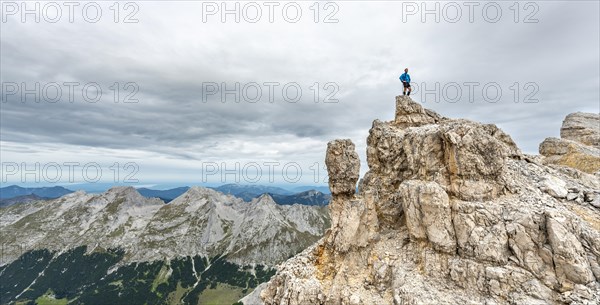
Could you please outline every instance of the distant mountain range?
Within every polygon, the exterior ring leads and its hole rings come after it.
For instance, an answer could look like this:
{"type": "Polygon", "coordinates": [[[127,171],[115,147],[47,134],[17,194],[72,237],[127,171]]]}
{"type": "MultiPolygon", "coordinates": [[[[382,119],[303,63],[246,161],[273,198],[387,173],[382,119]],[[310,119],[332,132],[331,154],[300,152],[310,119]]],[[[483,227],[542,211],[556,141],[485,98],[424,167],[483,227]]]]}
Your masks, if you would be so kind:
{"type": "MultiPolygon", "coordinates": [[[[301,248],[276,249],[274,237],[297,242],[309,236],[319,236],[328,225],[328,217],[325,208],[302,205],[277,205],[269,194],[265,194],[248,202],[236,197],[212,189],[194,186],[168,204],[156,198],[146,198],[132,187],[115,187],[102,194],[90,194],[80,191],[52,200],[37,201],[6,207],[0,210],[0,228],[3,232],[3,243],[8,244],[25,240],[30,245],[40,244],[58,250],[85,245],[98,247],[127,249],[138,247],[127,256],[131,261],[156,259],[164,256],[191,255],[203,254],[208,257],[227,254],[229,259],[240,263],[255,262],[271,265],[283,261],[290,253],[301,248]],[[269,239],[272,248],[264,248],[265,239],[269,239]],[[282,230],[286,233],[279,237],[275,236],[282,230]],[[260,235],[253,234],[261,231],[260,235]]],[[[10,252],[5,249],[3,258],[10,258],[10,252]]]]}
{"type": "Polygon", "coordinates": [[[313,190],[306,191],[290,195],[269,194],[273,199],[277,203],[281,205],[301,204],[306,205],[320,206],[324,206],[328,204],[331,198],[331,194],[325,194],[321,192],[313,190]]]}
{"type": "MultiPolygon", "coordinates": [[[[328,204],[330,197],[328,188],[316,186],[300,186],[295,188],[291,191],[280,187],[257,185],[226,184],[221,186],[211,188],[223,193],[232,195],[248,202],[264,194],[269,194],[277,204],[288,205],[296,203],[306,205],[324,205],[328,204]]],[[[75,192],[60,186],[54,187],[25,188],[13,185],[6,187],[0,188],[0,192],[2,196],[0,199],[0,207],[7,206],[23,202],[28,202],[33,200],[54,199],[75,192]],[[34,195],[38,197],[28,196],[34,195]]],[[[148,188],[140,188],[136,190],[142,195],[149,198],[158,198],[168,203],[181,195],[191,188],[187,186],[163,190],[156,190],[148,188]]]]}
{"type": "Polygon", "coordinates": [[[16,185],[0,188],[0,234],[2,238],[2,255],[0,259],[0,298],[3,304],[65,304],[69,302],[90,304],[232,304],[272,276],[277,265],[311,245],[321,237],[330,224],[327,205],[331,196],[308,186],[295,188],[291,191],[276,186],[227,184],[215,188],[181,187],[165,190],[156,190],[147,188],[115,187],[103,193],[94,194],[58,187],[25,188],[16,185]]]}
{"type": "Polygon", "coordinates": [[[25,195],[13,197],[12,198],[0,199],[0,208],[3,207],[10,206],[19,203],[28,203],[34,201],[44,200],[51,199],[51,198],[40,197],[40,196],[33,194],[29,194],[31,195],[25,195]]]}
{"type": "Polygon", "coordinates": [[[256,197],[266,193],[282,195],[292,195],[294,192],[278,187],[271,186],[257,185],[228,184],[213,188],[225,194],[230,194],[242,199],[246,201],[249,201],[256,197]]]}
{"type": "Polygon", "coordinates": [[[142,195],[149,198],[159,198],[167,203],[171,201],[187,191],[191,187],[185,186],[186,187],[181,187],[165,190],[156,190],[145,188],[140,188],[136,190],[142,195]]]}
{"type": "Polygon", "coordinates": [[[302,192],[311,190],[315,190],[325,194],[331,194],[328,186],[313,186],[308,185],[304,186],[301,186],[295,187],[291,189],[294,193],[302,192]]]}
{"type": "Polygon", "coordinates": [[[0,188],[0,199],[7,199],[16,197],[20,196],[31,195],[33,194],[43,198],[57,198],[62,196],[74,192],[61,186],[48,187],[44,187],[26,188],[15,185],[0,188]]]}

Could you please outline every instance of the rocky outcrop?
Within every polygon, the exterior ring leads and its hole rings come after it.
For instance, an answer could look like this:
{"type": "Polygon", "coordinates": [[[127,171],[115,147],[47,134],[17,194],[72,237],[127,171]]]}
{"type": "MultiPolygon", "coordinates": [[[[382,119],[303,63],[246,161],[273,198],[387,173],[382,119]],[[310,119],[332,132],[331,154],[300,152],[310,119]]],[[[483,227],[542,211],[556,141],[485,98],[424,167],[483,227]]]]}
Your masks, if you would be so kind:
{"type": "Polygon", "coordinates": [[[578,112],[569,114],[565,119],[561,128],[560,133],[561,138],[578,142],[589,146],[600,147],[600,114],[586,113],[578,112]]]}
{"type": "Polygon", "coordinates": [[[265,304],[565,304],[600,304],[600,209],[596,206],[600,185],[595,176],[567,168],[545,166],[539,158],[523,154],[509,136],[495,126],[465,120],[445,118],[420,106],[407,97],[399,96],[396,100],[396,119],[391,122],[375,121],[368,137],[367,160],[370,169],[361,180],[356,195],[352,184],[358,174],[357,158],[350,140],[337,140],[329,143],[326,158],[333,197],[330,204],[332,227],[319,242],[281,265],[277,273],[260,293],[265,304]]]}
{"type": "Polygon", "coordinates": [[[546,139],[540,144],[539,149],[540,154],[545,156],[544,163],[566,166],[588,173],[596,173],[600,176],[600,114],[584,113],[579,112],[570,114],[564,120],[560,131],[561,139],[551,137],[546,139]]]}

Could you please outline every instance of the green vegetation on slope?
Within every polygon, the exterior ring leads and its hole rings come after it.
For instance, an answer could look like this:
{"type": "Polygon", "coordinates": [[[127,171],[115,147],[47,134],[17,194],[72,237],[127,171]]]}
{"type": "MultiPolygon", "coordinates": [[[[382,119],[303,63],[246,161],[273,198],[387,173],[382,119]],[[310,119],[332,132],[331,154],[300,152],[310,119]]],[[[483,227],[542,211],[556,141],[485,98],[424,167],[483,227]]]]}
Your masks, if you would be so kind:
{"type": "Polygon", "coordinates": [[[233,304],[246,295],[246,293],[244,293],[242,288],[219,283],[215,288],[206,289],[200,294],[199,303],[207,305],[214,305],[233,304]]]}
{"type": "Polygon", "coordinates": [[[40,305],[64,305],[68,304],[68,299],[64,298],[65,299],[57,299],[53,292],[51,290],[47,290],[49,291],[45,294],[39,297],[35,300],[35,304],[40,305]]]}
{"type": "Polygon", "coordinates": [[[86,247],[82,246],[62,253],[53,253],[47,250],[29,251],[10,264],[2,267],[0,274],[0,304],[111,304],[216,304],[221,302],[232,303],[261,283],[266,281],[274,274],[275,270],[259,265],[254,267],[242,266],[229,262],[222,257],[208,259],[200,256],[179,258],[166,261],[141,262],[118,266],[124,255],[124,251],[111,249],[86,253],[86,247]]]}

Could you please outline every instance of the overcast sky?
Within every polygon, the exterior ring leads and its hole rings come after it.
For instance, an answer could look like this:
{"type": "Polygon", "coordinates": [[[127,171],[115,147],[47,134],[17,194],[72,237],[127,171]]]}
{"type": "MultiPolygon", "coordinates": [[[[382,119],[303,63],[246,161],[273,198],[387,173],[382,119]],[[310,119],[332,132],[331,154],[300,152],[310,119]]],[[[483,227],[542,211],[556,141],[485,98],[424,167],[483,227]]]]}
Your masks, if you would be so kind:
{"type": "MultiPolygon", "coordinates": [[[[537,155],[538,145],[545,137],[558,136],[562,120],[569,112],[600,112],[599,1],[555,1],[503,2],[467,4],[460,2],[422,2],[348,1],[316,5],[312,1],[291,3],[239,2],[239,24],[234,13],[222,20],[220,2],[161,1],[121,3],[117,9],[112,2],[98,2],[102,15],[95,18],[96,5],[74,5],[70,23],[69,8],[59,1],[60,17],[56,6],[41,2],[39,14],[22,15],[21,2],[2,2],[0,71],[3,90],[0,119],[1,154],[3,183],[29,184],[36,181],[33,173],[22,178],[21,162],[32,168],[40,162],[39,182],[54,182],[55,163],[61,166],[62,182],[70,175],[64,162],[76,162],[73,183],[96,181],[94,163],[103,167],[101,182],[137,180],[139,185],[192,184],[232,182],[256,182],[256,168],[262,169],[261,183],[321,184],[324,180],[324,156],[327,142],[337,138],[352,138],[361,157],[363,174],[367,169],[365,154],[367,133],[374,119],[393,120],[395,96],[402,93],[398,77],[406,66],[418,90],[413,99],[445,116],[494,123],[510,134],[524,152],[537,155]],[[239,103],[234,93],[221,97],[219,85],[233,92],[239,83],[239,103]],[[23,89],[34,89],[37,82],[41,92],[20,97],[23,89]],[[103,95],[93,103],[96,92],[89,84],[97,83],[103,95]],[[441,91],[423,96],[423,85],[433,93],[437,83],[441,91]],[[88,176],[80,176],[84,164],[88,164],[88,176]],[[230,172],[222,178],[223,161],[230,172]],[[469,83],[476,83],[470,101],[469,83]],[[72,100],[67,83],[74,82],[72,100]],[[55,100],[57,84],[63,95],[55,100]],[[435,12],[420,16],[424,8],[435,12]],[[115,162],[121,170],[115,178],[115,162]],[[302,12],[294,23],[298,7],[302,12]],[[503,90],[496,100],[496,88],[503,90]],[[302,176],[294,174],[300,167],[302,176]],[[459,87],[461,98],[455,98],[459,87]]],[[[233,2],[226,7],[235,10],[233,2]]]]}

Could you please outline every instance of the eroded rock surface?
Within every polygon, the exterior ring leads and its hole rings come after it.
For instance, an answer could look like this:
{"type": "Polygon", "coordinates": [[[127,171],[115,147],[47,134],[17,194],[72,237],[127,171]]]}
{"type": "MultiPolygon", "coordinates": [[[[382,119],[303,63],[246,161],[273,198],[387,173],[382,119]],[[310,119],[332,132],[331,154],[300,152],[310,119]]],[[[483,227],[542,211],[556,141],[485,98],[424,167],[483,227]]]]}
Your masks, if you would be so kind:
{"type": "Polygon", "coordinates": [[[398,96],[395,121],[389,122],[375,121],[369,135],[367,153],[369,170],[359,184],[359,193],[353,194],[359,165],[350,140],[337,140],[329,143],[326,157],[333,197],[330,206],[333,226],[319,242],[283,264],[261,293],[264,304],[581,304],[600,304],[600,209],[597,203],[600,186],[597,177],[574,169],[545,166],[539,158],[522,154],[510,137],[495,126],[443,117],[422,107],[407,97],[398,96]]]}

